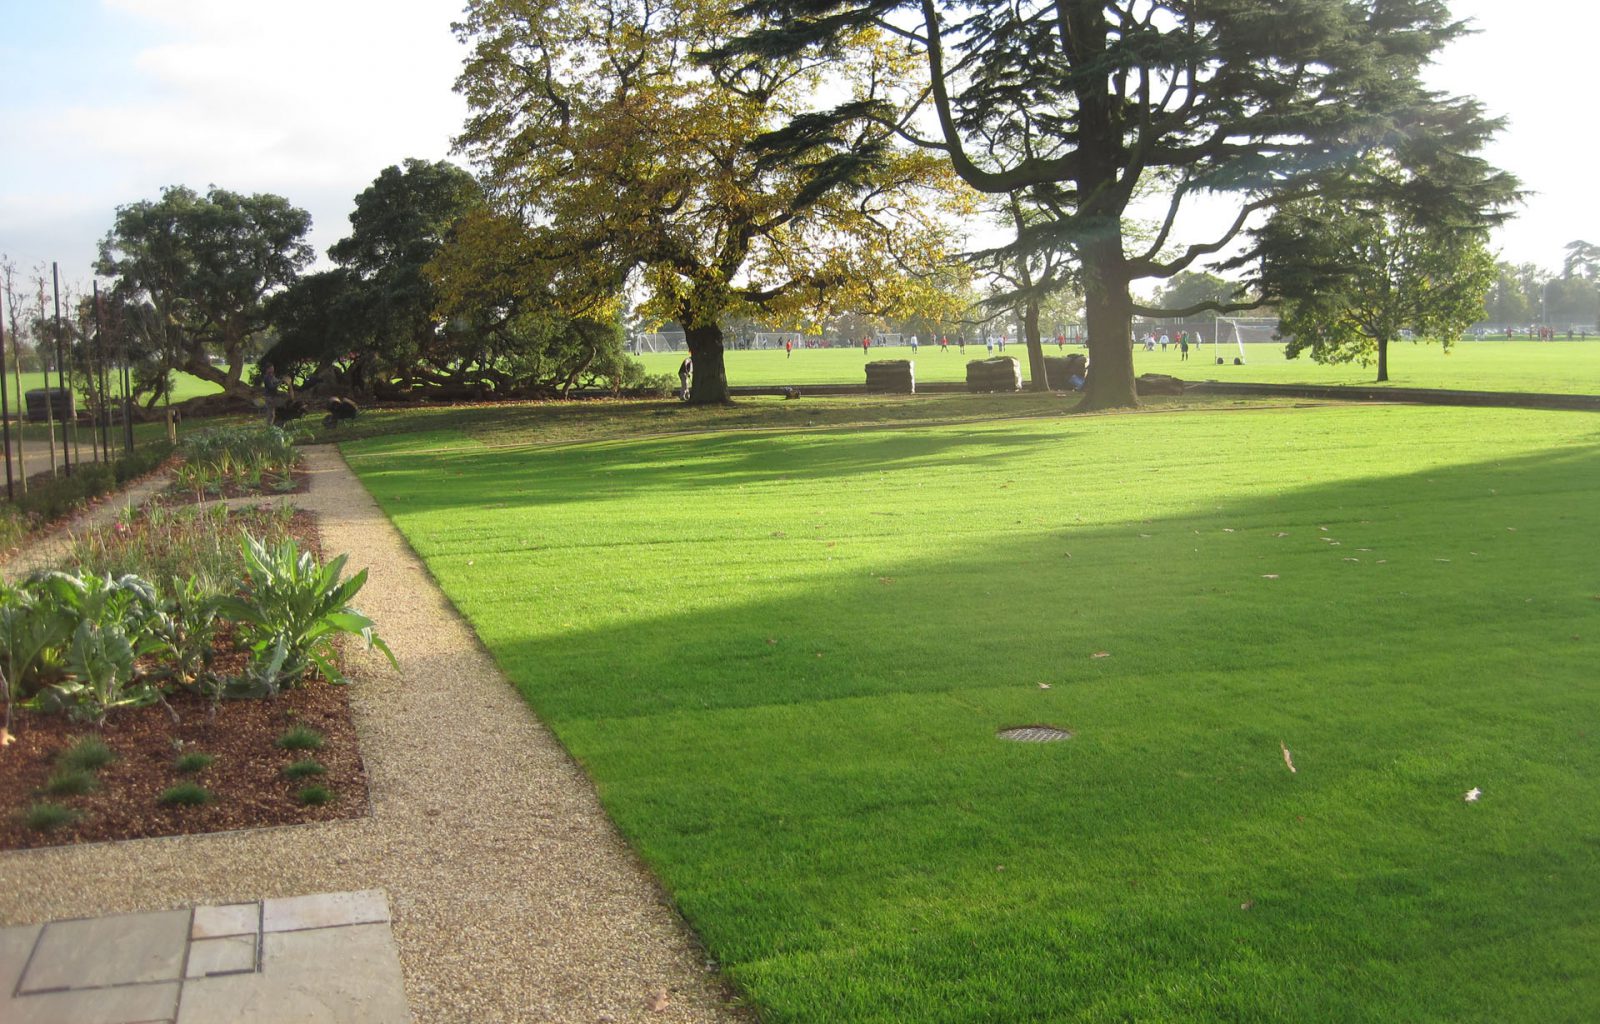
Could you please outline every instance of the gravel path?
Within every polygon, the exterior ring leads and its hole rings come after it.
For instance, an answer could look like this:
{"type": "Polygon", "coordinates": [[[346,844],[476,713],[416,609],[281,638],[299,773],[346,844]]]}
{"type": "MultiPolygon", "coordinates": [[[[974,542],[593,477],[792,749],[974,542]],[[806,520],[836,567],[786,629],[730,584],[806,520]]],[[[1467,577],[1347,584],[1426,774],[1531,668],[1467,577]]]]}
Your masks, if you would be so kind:
{"type": "Polygon", "coordinates": [[[369,583],[358,601],[394,649],[403,669],[397,674],[376,654],[352,653],[352,702],[370,782],[371,817],[335,823],[0,854],[0,926],[71,917],[377,887],[389,893],[409,1004],[418,1022],[575,1021],[751,1021],[755,1017],[734,1007],[695,941],[599,806],[590,782],[525,705],[333,448],[311,448],[307,457],[313,485],[296,503],[318,514],[326,550],[351,552],[352,568],[370,567],[369,583]]]}

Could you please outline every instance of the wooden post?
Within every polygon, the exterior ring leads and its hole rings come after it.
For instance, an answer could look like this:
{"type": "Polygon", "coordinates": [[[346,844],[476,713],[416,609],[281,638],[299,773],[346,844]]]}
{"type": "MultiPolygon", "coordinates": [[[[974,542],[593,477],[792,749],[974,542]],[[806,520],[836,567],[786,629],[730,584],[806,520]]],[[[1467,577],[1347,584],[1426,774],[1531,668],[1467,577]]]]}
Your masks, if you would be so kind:
{"type": "Polygon", "coordinates": [[[11,445],[11,435],[9,417],[9,405],[6,388],[5,369],[4,322],[0,317],[0,425],[3,425],[3,440],[5,452],[6,483],[8,500],[14,501],[15,497],[11,445]]]}

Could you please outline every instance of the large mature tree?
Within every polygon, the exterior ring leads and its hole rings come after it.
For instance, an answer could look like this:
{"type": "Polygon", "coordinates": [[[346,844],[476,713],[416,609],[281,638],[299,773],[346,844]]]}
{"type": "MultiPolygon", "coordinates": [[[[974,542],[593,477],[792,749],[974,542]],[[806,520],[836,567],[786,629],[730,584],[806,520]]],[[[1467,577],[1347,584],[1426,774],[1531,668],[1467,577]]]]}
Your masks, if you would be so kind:
{"type": "Polygon", "coordinates": [[[183,186],[171,186],[155,201],[143,201],[118,208],[112,229],[101,242],[96,272],[114,279],[118,300],[132,304],[143,312],[135,321],[147,347],[164,353],[164,364],[216,384],[231,394],[249,395],[249,387],[241,381],[252,337],[266,325],[265,300],[270,293],[291,283],[314,254],[303,240],[311,225],[310,215],[277,194],[246,195],[212,187],[204,196],[183,186]],[[214,366],[212,356],[222,357],[225,368],[214,366]]]}
{"type": "MultiPolygon", "coordinates": [[[[1475,103],[1430,92],[1419,83],[1419,70],[1441,46],[1464,31],[1440,0],[1186,0],[749,0],[769,26],[744,42],[747,51],[772,55],[820,52],[867,26],[896,33],[921,64],[915,98],[925,103],[926,117],[900,119],[902,134],[947,157],[956,173],[976,189],[991,193],[1023,192],[1053,215],[1021,233],[1018,249],[1069,243],[1081,261],[1092,364],[1085,408],[1136,404],[1129,339],[1132,315],[1177,316],[1229,307],[1214,301],[1172,310],[1134,301],[1129,285],[1195,268],[1233,243],[1259,212],[1316,189],[1369,149],[1390,148],[1436,164],[1467,163],[1492,128],[1475,103]],[[1238,218],[1215,236],[1188,245],[1172,245],[1186,201],[1205,192],[1237,197],[1238,218]],[[1164,194],[1167,207],[1149,240],[1132,241],[1125,227],[1137,196],[1164,194]]],[[[806,125],[825,132],[835,118],[815,115],[806,125]]]]}
{"type": "Polygon", "coordinates": [[[575,310],[642,284],[646,318],[682,324],[694,362],[693,402],[724,402],[728,397],[720,324],[735,314],[817,324],[841,308],[891,310],[913,306],[897,289],[943,259],[947,226],[921,203],[946,182],[939,161],[891,145],[891,131],[863,115],[876,108],[886,81],[900,77],[899,54],[870,31],[841,36],[838,45],[856,59],[843,74],[807,58],[706,59],[704,55],[750,24],[725,0],[473,0],[456,30],[473,48],[457,85],[473,111],[458,144],[477,163],[498,210],[539,235],[539,256],[562,267],[552,278],[575,310]],[[825,69],[833,89],[851,98],[826,134],[784,129],[822,85],[825,69]]]}
{"type": "Polygon", "coordinates": [[[1371,161],[1346,190],[1299,200],[1279,208],[1256,236],[1263,259],[1261,284],[1267,292],[1280,296],[1280,331],[1291,338],[1285,352],[1290,358],[1307,351],[1317,362],[1377,362],[1377,381],[1388,381],[1388,347],[1405,333],[1449,347],[1467,327],[1485,317],[1485,297],[1498,272],[1486,245],[1487,223],[1479,216],[1457,217],[1431,206],[1432,184],[1390,164],[1371,161]]]}
{"type": "Polygon", "coordinates": [[[271,315],[281,337],[268,356],[280,364],[311,363],[320,377],[342,376],[346,384],[361,391],[379,382],[405,388],[421,384],[461,384],[470,373],[471,343],[438,314],[439,296],[427,268],[465,217],[484,207],[483,192],[472,174],[450,163],[410,159],[381,171],[370,186],[356,196],[349,235],[328,249],[338,268],[305,277],[272,301],[271,315]]]}

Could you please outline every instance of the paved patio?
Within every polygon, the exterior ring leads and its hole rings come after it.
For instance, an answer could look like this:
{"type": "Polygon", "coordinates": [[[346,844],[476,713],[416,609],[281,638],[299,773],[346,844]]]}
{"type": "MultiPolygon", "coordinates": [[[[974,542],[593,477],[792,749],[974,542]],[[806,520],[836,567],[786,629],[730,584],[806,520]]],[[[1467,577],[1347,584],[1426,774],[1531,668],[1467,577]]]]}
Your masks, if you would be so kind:
{"type": "Polygon", "coordinates": [[[379,890],[273,899],[179,910],[78,919],[0,929],[0,1019],[9,1024],[354,1024],[402,1024],[410,1021],[386,898],[379,890]]]}

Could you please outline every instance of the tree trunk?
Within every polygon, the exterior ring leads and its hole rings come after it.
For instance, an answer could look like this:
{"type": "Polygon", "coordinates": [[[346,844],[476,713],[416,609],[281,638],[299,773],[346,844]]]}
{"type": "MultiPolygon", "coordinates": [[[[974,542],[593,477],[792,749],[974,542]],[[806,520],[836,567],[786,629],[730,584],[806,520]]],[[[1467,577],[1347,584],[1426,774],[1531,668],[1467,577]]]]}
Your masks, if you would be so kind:
{"type": "Polygon", "coordinates": [[[1090,362],[1079,411],[1135,407],[1139,405],[1134,379],[1131,333],[1132,304],[1129,292],[1129,279],[1123,258],[1120,230],[1114,230],[1080,247],[1085,287],[1085,306],[1090,362]]]}
{"type": "Polygon", "coordinates": [[[1388,339],[1380,336],[1376,340],[1378,359],[1377,382],[1387,382],[1389,379],[1387,361],[1387,349],[1388,339]]]}
{"type": "Polygon", "coordinates": [[[731,403],[724,362],[723,336],[720,327],[713,323],[708,325],[692,326],[685,325],[686,342],[693,362],[693,373],[689,403],[699,405],[731,403]]]}
{"type": "Polygon", "coordinates": [[[1029,390],[1043,392],[1051,390],[1039,330],[1039,306],[1036,299],[1029,299],[1025,304],[1023,311],[1024,332],[1029,360],[1030,380],[1029,390]]]}

